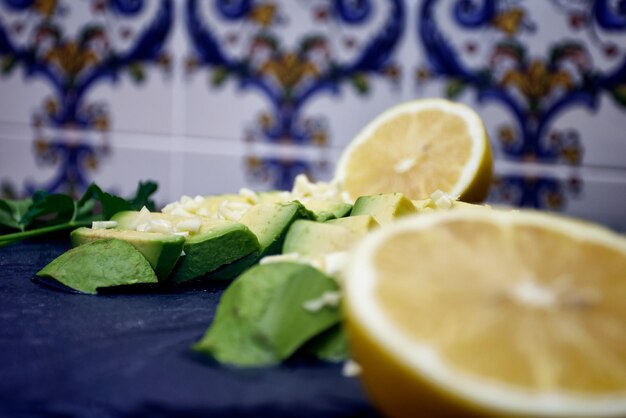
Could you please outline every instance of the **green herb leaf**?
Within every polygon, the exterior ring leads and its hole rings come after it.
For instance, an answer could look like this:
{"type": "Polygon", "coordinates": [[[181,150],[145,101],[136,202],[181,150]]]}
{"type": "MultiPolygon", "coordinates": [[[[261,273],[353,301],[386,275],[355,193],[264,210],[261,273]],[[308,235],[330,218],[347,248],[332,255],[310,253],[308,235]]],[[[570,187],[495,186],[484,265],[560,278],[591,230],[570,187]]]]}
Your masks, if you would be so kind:
{"type": "Polygon", "coordinates": [[[32,199],[16,200],[4,199],[0,199],[0,227],[3,227],[15,229],[22,229],[20,221],[29,208],[32,204],[32,199]]]}
{"type": "Polygon", "coordinates": [[[154,201],[150,199],[150,196],[156,192],[158,188],[158,186],[155,182],[151,181],[144,182],[140,182],[137,190],[134,197],[129,200],[130,210],[139,210],[143,207],[146,206],[149,211],[155,211],[155,205],[154,201]]]}
{"type": "Polygon", "coordinates": [[[18,200],[0,199],[0,234],[0,245],[4,245],[24,239],[47,234],[65,229],[70,229],[88,225],[93,221],[109,219],[119,211],[130,210],[137,210],[144,206],[154,212],[155,206],[150,197],[157,189],[156,183],[149,181],[144,183],[140,183],[135,196],[128,200],[105,192],[95,184],[90,185],[80,200],[74,201],[69,195],[59,194],[52,194],[42,191],[35,192],[32,199],[18,200]]]}
{"type": "Polygon", "coordinates": [[[20,225],[25,228],[36,222],[38,226],[46,226],[65,223],[72,221],[75,213],[75,205],[74,201],[69,195],[59,194],[49,194],[43,191],[38,191],[33,195],[32,204],[20,219],[20,225]]]}

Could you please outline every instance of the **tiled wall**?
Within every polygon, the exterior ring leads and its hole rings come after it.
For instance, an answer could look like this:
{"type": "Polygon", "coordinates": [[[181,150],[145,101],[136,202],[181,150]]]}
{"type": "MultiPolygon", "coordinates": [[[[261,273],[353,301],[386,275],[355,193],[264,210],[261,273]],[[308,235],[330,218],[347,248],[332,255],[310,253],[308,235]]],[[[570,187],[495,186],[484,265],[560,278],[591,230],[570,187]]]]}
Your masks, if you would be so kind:
{"type": "Polygon", "coordinates": [[[92,180],[119,193],[130,193],[139,179],[151,178],[159,182],[158,200],[163,203],[185,194],[207,194],[234,191],[243,186],[261,189],[289,186],[294,175],[303,171],[318,179],[330,179],[339,152],[368,120],[393,104],[420,97],[446,96],[472,105],[485,119],[497,159],[491,201],[556,210],[626,228],[626,1],[507,0],[157,0],[0,0],[0,178],[4,194],[23,195],[40,186],[55,191],[79,190],[92,180]]]}

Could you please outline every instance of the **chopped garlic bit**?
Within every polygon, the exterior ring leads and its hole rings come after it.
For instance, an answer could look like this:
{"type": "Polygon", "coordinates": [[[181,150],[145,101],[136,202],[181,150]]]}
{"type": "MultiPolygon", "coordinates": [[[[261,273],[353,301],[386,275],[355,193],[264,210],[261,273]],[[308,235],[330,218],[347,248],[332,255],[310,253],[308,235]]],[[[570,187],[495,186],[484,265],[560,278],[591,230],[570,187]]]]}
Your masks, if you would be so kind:
{"type": "Polygon", "coordinates": [[[130,227],[139,231],[139,227],[140,225],[148,223],[150,220],[150,212],[147,208],[146,206],[143,206],[134,222],[130,227]]]}
{"type": "Polygon", "coordinates": [[[293,252],[291,253],[287,253],[275,255],[266,256],[262,258],[259,262],[259,264],[268,264],[280,262],[298,262],[300,259],[300,254],[293,252]]]}
{"type": "Polygon", "coordinates": [[[199,232],[202,222],[199,217],[195,217],[188,219],[182,220],[177,223],[175,227],[175,232],[199,232]]]}
{"type": "Polygon", "coordinates": [[[247,211],[252,205],[244,202],[239,202],[226,200],[221,203],[217,213],[219,219],[223,219],[231,221],[239,221],[247,211]]]}
{"type": "Polygon", "coordinates": [[[92,224],[91,228],[94,229],[109,229],[117,227],[118,223],[115,221],[93,221],[92,224]]]}
{"type": "Polygon", "coordinates": [[[260,261],[260,264],[267,264],[279,262],[292,262],[311,266],[323,272],[324,272],[324,262],[320,258],[316,258],[305,256],[294,252],[282,254],[263,257],[260,261]]]}
{"type": "Polygon", "coordinates": [[[142,223],[138,224],[135,229],[140,232],[150,232],[169,233],[173,233],[174,231],[173,227],[170,221],[162,219],[152,219],[142,223]]]}
{"type": "Polygon", "coordinates": [[[306,301],[302,305],[304,309],[310,312],[317,312],[326,307],[330,307],[335,308],[338,306],[341,299],[341,294],[337,291],[325,291],[319,298],[306,301]]]}
{"type": "Polygon", "coordinates": [[[282,202],[286,202],[294,200],[291,193],[287,191],[282,191],[284,192],[279,192],[276,197],[282,202]]]}
{"type": "Polygon", "coordinates": [[[191,217],[195,216],[193,213],[182,207],[178,206],[171,210],[170,210],[169,214],[176,216],[187,217],[191,217]]]}
{"type": "Polygon", "coordinates": [[[173,229],[172,223],[170,221],[162,219],[154,219],[156,220],[151,220],[149,223],[149,228],[151,232],[156,232],[169,233],[174,232],[173,229]]]}
{"type": "Polygon", "coordinates": [[[162,213],[171,214],[172,212],[173,211],[180,207],[178,203],[179,202],[173,202],[165,205],[162,209],[162,213]]]}
{"type": "Polygon", "coordinates": [[[337,182],[311,182],[305,174],[300,174],[295,178],[293,188],[291,194],[293,200],[300,200],[304,202],[310,199],[318,199],[351,202],[346,193],[344,193],[337,182]]]}
{"type": "Polygon", "coordinates": [[[339,276],[347,260],[347,252],[336,252],[324,255],[313,257],[292,252],[283,254],[267,256],[262,258],[259,263],[262,264],[267,264],[279,262],[293,262],[301,264],[309,265],[334,278],[339,280],[339,276]]]}
{"type": "Polygon", "coordinates": [[[239,191],[239,195],[246,197],[250,202],[254,204],[258,203],[258,198],[257,193],[248,188],[241,188],[239,191]]]}
{"type": "Polygon", "coordinates": [[[184,250],[181,250],[181,252],[180,256],[183,257],[181,256],[186,256],[186,254],[184,250]]]}
{"type": "Polygon", "coordinates": [[[430,195],[430,201],[427,206],[434,209],[449,209],[453,207],[454,201],[458,200],[458,196],[456,197],[448,194],[438,189],[430,195]]]}
{"type": "Polygon", "coordinates": [[[346,264],[348,257],[347,252],[334,252],[328,254],[324,256],[324,265],[322,269],[326,274],[334,277],[338,275],[342,271],[346,264]]]}
{"type": "Polygon", "coordinates": [[[342,375],[345,377],[355,377],[361,374],[362,370],[361,366],[358,363],[351,359],[348,359],[344,364],[342,370],[342,375]]]}

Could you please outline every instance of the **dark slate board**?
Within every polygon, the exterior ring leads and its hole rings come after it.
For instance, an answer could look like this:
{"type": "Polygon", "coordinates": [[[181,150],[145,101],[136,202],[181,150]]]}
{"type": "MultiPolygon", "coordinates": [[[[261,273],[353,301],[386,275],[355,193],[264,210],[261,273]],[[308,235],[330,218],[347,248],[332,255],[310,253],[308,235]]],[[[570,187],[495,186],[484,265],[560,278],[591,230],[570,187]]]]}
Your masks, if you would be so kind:
{"type": "Polygon", "coordinates": [[[69,293],[32,283],[31,278],[42,267],[68,248],[67,238],[14,244],[0,248],[0,417],[90,417],[99,418],[139,416],[157,417],[376,417],[358,381],[341,376],[341,365],[325,363],[302,357],[277,367],[249,370],[226,368],[190,352],[189,346],[200,338],[212,320],[220,296],[226,284],[220,283],[153,294],[140,293],[93,296],[69,293]]]}

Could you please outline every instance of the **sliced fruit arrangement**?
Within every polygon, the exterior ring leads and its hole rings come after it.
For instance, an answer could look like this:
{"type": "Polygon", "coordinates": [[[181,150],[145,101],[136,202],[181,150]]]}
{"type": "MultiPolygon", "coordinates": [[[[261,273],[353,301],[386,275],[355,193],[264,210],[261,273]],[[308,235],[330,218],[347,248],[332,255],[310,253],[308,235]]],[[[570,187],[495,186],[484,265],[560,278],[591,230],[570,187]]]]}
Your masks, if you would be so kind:
{"type": "Polygon", "coordinates": [[[431,213],[404,220],[368,236],[353,253],[347,270],[344,303],[352,351],[362,369],[362,378],[374,401],[386,415],[394,417],[467,416],[562,417],[626,417],[626,239],[601,227],[552,215],[530,212],[457,210],[431,213]]]}
{"type": "Polygon", "coordinates": [[[384,413],[393,416],[626,417],[626,274],[626,239],[601,228],[576,221],[535,213],[497,210],[469,203],[484,200],[491,180],[492,159],[482,121],[470,108],[442,100],[422,100],[394,107],[368,124],[341,156],[333,182],[312,183],[304,176],[297,176],[292,191],[256,192],[243,188],[239,194],[187,197],[166,205],[161,212],[120,211],[111,220],[73,231],[72,242],[76,247],[47,266],[38,274],[88,294],[104,288],[139,283],[179,284],[193,280],[234,279],[222,297],[211,326],[193,349],[225,364],[245,367],[275,365],[301,350],[324,360],[342,361],[352,354],[362,367],[366,389],[384,413]]]}

